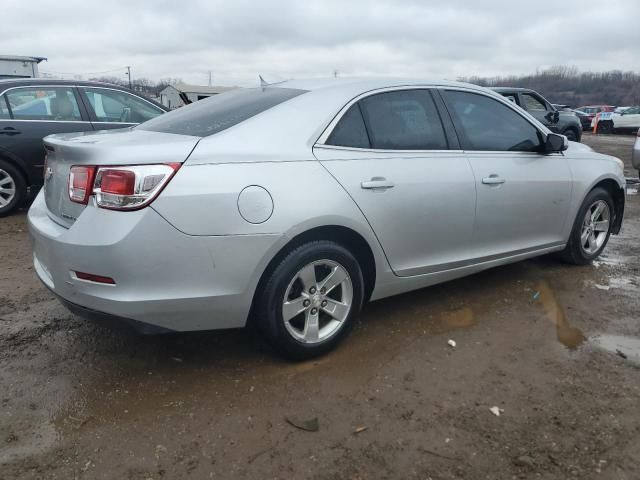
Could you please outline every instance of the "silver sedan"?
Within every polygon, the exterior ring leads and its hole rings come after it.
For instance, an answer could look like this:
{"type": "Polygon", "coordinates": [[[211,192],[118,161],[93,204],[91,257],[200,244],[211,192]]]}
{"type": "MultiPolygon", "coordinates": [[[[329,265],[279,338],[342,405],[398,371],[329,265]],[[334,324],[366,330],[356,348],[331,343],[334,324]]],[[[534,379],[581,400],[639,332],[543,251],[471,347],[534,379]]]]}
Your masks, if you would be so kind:
{"type": "Polygon", "coordinates": [[[588,264],[602,252],[610,235],[621,229],[625,198],[622,162],[554,134],[521,109],[491,91],[470,84],[400,80],[329,79],[287,82],[225,93],[166,114],[124,131],[47,136],[45,185],[28,213],[34,240],[34,266],[39,279],[72,311],[89,317],[128,322],[143,331],[191,331],[256,325],[279,353],[294,358],[308,358],[332,349],[351,329],[363,303],[457,278],[496,266],[554,252],[573,264],[588,264]]]}

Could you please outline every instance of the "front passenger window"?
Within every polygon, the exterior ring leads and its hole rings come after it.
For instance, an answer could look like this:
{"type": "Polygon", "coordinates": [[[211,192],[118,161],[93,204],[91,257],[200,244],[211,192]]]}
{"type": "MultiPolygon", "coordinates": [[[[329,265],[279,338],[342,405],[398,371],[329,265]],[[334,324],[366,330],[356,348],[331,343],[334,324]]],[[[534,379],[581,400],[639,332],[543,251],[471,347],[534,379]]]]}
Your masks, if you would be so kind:
{"type": "Polygon", "coordinates": [[[539,110],[546,111],[547,109],[545,104],[540,100],[534,96],[530,94],[522,94],[523,100],[526,110],[539,110]]]}
{"type": "Polygon", "coordinates": [[[443,92],[450,112],[454,118],[461,141],[464,150],[487,151],[510,151],[533,152],[541,151],[541,137],[537,129],[523,117],[513,110],[497,100],[484,95],[468,92],[447,90],[443,92]]]}
{"type": "Polygon", "coordinates": [[[101,122],[142,123],[164,113],[161,109],[150,103],[144,100],[126,92],[104,88],[98,88],[80,87],[83,91],[88,99],[98,121],[101,122]]]}

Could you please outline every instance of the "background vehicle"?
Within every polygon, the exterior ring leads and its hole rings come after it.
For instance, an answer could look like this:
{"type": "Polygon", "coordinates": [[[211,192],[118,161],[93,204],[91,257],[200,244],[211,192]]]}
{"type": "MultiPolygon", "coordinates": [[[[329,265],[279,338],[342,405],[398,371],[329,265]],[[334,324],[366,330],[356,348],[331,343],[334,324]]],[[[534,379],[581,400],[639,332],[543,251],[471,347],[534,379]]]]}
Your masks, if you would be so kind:
{"type": "Polygon", "coordinates": [[[65,81],[42,79],[22,79],[18,80],[0,80],[0,216],[6,215],[19,206],[26,197],[29,190],[42,186],[45,154],[42,138],[50,134],[120,128],[132,126],[164,113],[166,107],[119,86],[95,82],[65,81]]]}
{"type": "Polygon", "coordinates": [[[627,107],[619,113],[613,112],[600,112],[592,121],[592,129],[597,124],[597,133],[610,133],[616,131],[629,131],[634,132],[640,128],[640,107],[635,106],[633,107],[627,107]]]}
{"type": "Polygon", "coordinates": [[[571,110],[578,118],[580,121],[583,130],[588,130],[592,128],[591,126],[592,120],[592,116],[583,112],[579,110],[571,110]]]}
{"type": "Polygon", "coordinates": [[[491,89],[508,98],[535,117],[540,122],[552,131],[564,135],[571,141],[580,142],[582,134],[582,126],[581,122],[573,112],[561,111],[556,110],[545,98],[538,93],[529,89],[505,87],[496,87],[491,89]]]}
{"type": "Polygon", "coordinates": [[[328,79],[284,82],[277,85],[232,91],[180,108],[129,130],[47,136],[51,174],[27,215],[34,240],[34,268],[40,279],[74,312],[179,331],[242,327],[250,317],[278,351],[293,358],[307,358],[330,350],[348,333],[363,303],[538,255],[557,252],[575,264],[588,264],[602,252],[611,233],[619,232],[624,206],[622,162],[552,133],[525,111],[498,94],[482,88],[456,82],[424,83],[408,80],[328,79]]]}
{"type": "Polygon", "coordinates": [[[576,108],[590,116],[591,122],[595,118],[596,114],[602,112],[613,112],[616,107],[608,105],[592,105],[590,106],[584,106],[576,108]]]}

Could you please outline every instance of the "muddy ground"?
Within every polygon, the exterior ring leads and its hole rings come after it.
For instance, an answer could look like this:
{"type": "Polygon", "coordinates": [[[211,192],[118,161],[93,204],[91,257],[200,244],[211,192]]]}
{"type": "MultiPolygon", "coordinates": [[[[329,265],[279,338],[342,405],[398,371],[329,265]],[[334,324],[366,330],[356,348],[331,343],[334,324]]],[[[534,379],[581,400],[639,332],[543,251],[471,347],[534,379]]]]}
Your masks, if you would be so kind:
{"type": "MultiPolygon", "coordinates": [[[[603,257],[594,266],[572,267],[547,258],[523,262],[368,305],[351,337],[335,352],[319,360],[300,364],[283,362],[243,331],[149,337],[109,330],[72,316],[40,285],[33,272],[24,211],[0,222],[0,478],[101,479],[258,478],[368,479],[372,478],[469,479],[548,479],[589,478],[627,480],[640,478],[640,197],[630,187],[623,233],[612,239],[603,257]],[[318,432],[298,430],[286,418],[302,420],[318,419],[318,432]],[[501,416],[494,415],[489,408],[498,406],[501,416]],[[458,343],[455,349],[447,345],[449,338],[458,343]]],[[[586,136],[585,142],[602,152],[615,154],[629,164],[633,136],[586,136]]]]}

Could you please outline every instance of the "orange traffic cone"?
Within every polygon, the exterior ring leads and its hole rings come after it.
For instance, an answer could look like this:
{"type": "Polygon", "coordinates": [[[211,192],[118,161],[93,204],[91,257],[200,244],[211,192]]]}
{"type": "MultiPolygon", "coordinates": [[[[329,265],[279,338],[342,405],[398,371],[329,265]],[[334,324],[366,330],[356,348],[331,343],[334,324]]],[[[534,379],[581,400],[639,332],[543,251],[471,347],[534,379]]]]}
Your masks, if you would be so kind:
{"type": "Polygon", "coordinates": [[[597,127],[598,129],[598,124],[600,117],[600,113],[597,113],[595,117],[595,121],[593,129],[593,134],[597,134],[598,132],[597,127]]]}

